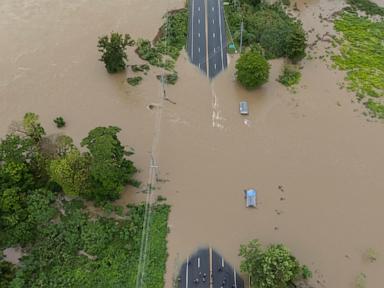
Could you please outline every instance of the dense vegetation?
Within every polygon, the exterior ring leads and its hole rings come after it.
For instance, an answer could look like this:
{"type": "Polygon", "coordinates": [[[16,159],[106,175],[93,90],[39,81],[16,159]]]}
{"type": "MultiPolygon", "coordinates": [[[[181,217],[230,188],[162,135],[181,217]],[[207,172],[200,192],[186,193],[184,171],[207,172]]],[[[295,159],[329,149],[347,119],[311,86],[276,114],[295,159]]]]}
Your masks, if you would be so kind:
{"type": "Polygon", "coordinates": [[[240,41],[240,29],[242,18],[244,22],[243,39],[243,46],[250,47],[258,42],[264,50],[265,57],[269,59],[281,57],[287,57],[293,61],[296,62],[305,57],[305,50],[307,45],[305,33],[300,22],[293,18],[288,16],[280,2],[271,5],[267,4],[263,1],[249,0],[241,2],[241,5],[237,5],[240,1],[231,0],[225,8],[226,14],[234,41],[238,46],[240,41]]]}
{"type": "Polygon", "coordinates": [[[295,257],[290,252],[287,248],[280,244],[275,245],[271,245],[264,249],[261,245],[258,240],[251,240],[248,244],[240,246],[240,254],[243,258],[240,267],[242,271],[248,273],[251,278],[251,287],[256,288],[286,288],[297,280],[310,278],[312,274],[310,270],[305,266],[301,266],[295,257]]]}
{"type": "Polygon", "coordinates": [[[250,51],[241,55],[239,59],[236,64],[236,75],[237,79],[245,88],[249,89],[253,89],[260,86],[268,81],[270,66],[266,59],[259,53],[254,51],[250,51]]]}
{"type": "MultiPolygon", "coordinates": [[[[70,137],[62,135],[53,139],[46,137],[37,115],[33,113],[27,113],[22,121],[13,125],[11,133],[0,141],[0,250],[8,247],[20,245],[26,255],[21,260],[20,267],[15,271],[15,267],[0,259],[1,287],[134,287],[140,250],[140,244],[144,214],[144,205],[130,206],[126,209],[108,204],[117,215],[101,214],[90,216],[81,198],[96,200],[100,204],[117,198],[126,183],[138,184],[132,177],[137,170],[131,161],[126,158],[133,153],[125,150],[116,134],[121,130],[116,127],[98,127],[90,131],[87,137],[80,142],[85,151],[81,152],[74,144],[70,137]]],[[[164,287],[163,275],[165,270],[167,223],[169,208],[166,204],[155,204],[152,208],[149,242],[150,251],[147,261],[145,287],[164,287]]]]}
{"type": "Polygon", "coordinates": [[[179,56],[181,51],[186,44],[188,20],[188,12],[186,8],[176,10],[169,12],[164,16],[165,22],[161,27],[153,42],[143,39],[139,39],[137,42],[137,47],[136,51],[140,58],[147,61],[154,66],[161,67],[172,72],[172,75],[177,75],[176,71],[174,71],[176,61],[179,56]]]}
{"type": "Polygon", "coordinates": [[[296,69],[290,66],[286,65],[284,67],[281,75],[279,75],[278,82],[279,82],[285,86],[290,87],[299,83],[301,76],[301,72],[296,69]]]}
{"type": "Polygon", "coordinates": [[[384,56],[383,49],[384,29],[384,21],[373,21],[366,17],[359,16],[356,12],[345,11],[341,15],[335,22],[335,27],[337,31],[341,32],[342,37],[339,41],[341,45],[339,54],[332,57],[335,63],[338,68],[347,72],[346,80],[348,84],[347,86],[349,90],[356,92],[359,99],[369,98],[365,103],[372,115],[380,118],[384,118],[384,108],[383,103],[380,98],[384,96],[384,56]]]}
{"type": "Polygon", "coordinates": [[[133,46],[134,42],[128,34],[123,35],[115,32],[112,32],[110,36],[106,35],[99,38],[97,47],[102,54],[100,61],[104,62],[106,68],[109,73],[116,73],[125,70],[127,58],[127,55],[125,50],[127,46],[133,46]]]}
{"type": "Polygon", "coordinates": [[[363,11],[369,15],[377,15],[384,16],[384,8],[369,0],[347,0],[347,3],[351,5],[354,8],[363,11]]]}

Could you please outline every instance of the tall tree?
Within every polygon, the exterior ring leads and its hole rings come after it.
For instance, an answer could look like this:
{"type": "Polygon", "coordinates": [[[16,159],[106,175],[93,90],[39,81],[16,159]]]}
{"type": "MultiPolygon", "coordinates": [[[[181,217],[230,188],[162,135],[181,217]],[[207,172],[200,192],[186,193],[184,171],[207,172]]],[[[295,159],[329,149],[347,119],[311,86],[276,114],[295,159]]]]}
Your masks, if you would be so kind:
{"type": "Polygon", "coordinates": [[[249,89],[253,89],[262,85],[268,81],[270,65],[266,60],[259,52],[250,51],[241,55],[236,64],[236,69],[237,79],[245,88],[249,89]]]}
{"type": "Polygon", "coordinates": [[[286,49],[286,54],[288,58],[292,60],[293,64],[299,61],[305,57],[306,55],[305,50],[307,46],[306,38],[305,33],[301,25],[297,23],[292,27],[292,32],[288,34],[287,38],[286,49]]]}
{"type": "Polygon", "coordinates": [[[52,160],[50,164],[49,171],[51,179],[61,186],[65,194],[72,196],[84,195],[88,193],[89,188],[90,184],[90,177],[89,173],[90,165],[90,158],[88,154],[81,154],[78,150],[74,148],[59,159],[52,160]]]}
{"type": "Polygon", "coordinates": [[[28,136],[36,143],[39,143],[44,135],[45,135],[45,131],[43,127],[41,125],[39,121],[39,117],[36,113],[29,112],[24,115],[24,116],[22,124],[26,134],[28,136]]]}
{"type": "Polygon", "coordinates": [[[301,278],[305,278],[310,276],[310,272],[306,266],[301,266],[296,259],[287,248],[280,244],[274,245],[270,245],[264,250],[258,240],[252,240],[248,244],[240,246],[240,254],[243,258],[240,268],[243,272],[247,272],[251,278],[253,288],[285,288],[295,281],[301,278]]]}
{"type": "Polygon", "coordinates": [[[133,41],[128,33],[124,35],[114,32],[112,32],[110,36],[105,35],[99,38],[97,47],[102,54],[100,61],[104,62],[106,68],[109,73],[116,73],[124,70],[126,66],[126,61],[128,60],[127,55],[125,50],[127,46],[134,46],[134,39],[133,41]]]}
{"type": "Polygon", "coordinates": [[[117,136],[117,134],[122,129],[112,126],[108,127],[98,127],[90,131],[87,137],[82,140],[81,145],[87,147],[91,156],[90,172],[92,187],[88,196],[89,197],[98,201],[110,200],[114,200],[118,198],[124,186],[129,183],[134,183],[133,176],[137,171],[132,161],[125,158],[133,154],[133,153],[125,150],[117,136]]]}

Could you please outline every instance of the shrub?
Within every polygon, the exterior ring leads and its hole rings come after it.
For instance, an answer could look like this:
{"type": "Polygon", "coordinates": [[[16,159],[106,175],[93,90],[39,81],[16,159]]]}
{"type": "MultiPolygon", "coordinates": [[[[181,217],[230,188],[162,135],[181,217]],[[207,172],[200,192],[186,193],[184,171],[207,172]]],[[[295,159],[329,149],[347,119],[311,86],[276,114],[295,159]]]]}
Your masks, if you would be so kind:
{"type": "Polygon", "coordinates": [[[279,76],[278,81],[279,82],[285,86],[289,87],[294,85],[298,83],[299,82],[301,77],[301,73],[298,71],[289,66],[285,65],[287,66],[284,66],[283,73],[279,76]]]}
{"type": "Polygon", "coordinates": [[[56,124],[57,128],[61,128],[65,126],[66,124],[65,119],[64,121],[63,117],[60,116],[56,118],[52,121],[56,124]]]}
{"type": "Polygon", "coordinates": [[[147,64],[143,64],[141,65],[133,65],[131,66],[131,70],[134,72],[146,72],[150,70],[150,66],[147,64]]]}
{"type": "Polygon", "coordinates": [[[157,75],[157,79],[161,81],[162,77],[164,77],[164,84],[169,84],[173,85],[176,84],[177,80],[178,80],[178,76],[177,72],[173,72],[175,73],[162,75],[157,75]]]}
{"type": "Polygon", "coordinates": [[[133,77],[127,78],[127,82],[132,86],[136,86],[140,84],[143,79],[141,76],[135,76],[137,77],[133,77]]]}
{"type": "Polygon", "coordinates": [[[248,89],[252,89],[262,85],[267,82],[269,75],[270,65],[262,55],[256,52],[249,51],[242,55],[240,57],[236,64],[236,71],[237,79],[244,87],[248,89]]]}
{"type": "Polygon", "coordinates": [[[116,73],[124,70],[126,66],[127,56],[125,50],[127,46],[133,46],[134,42],[131,38],[129,34],[124,35],[114,32],[112,32],[110,36],[103,36],[99,38],[97,47],[102,54],[100,61],[104,62],[106,68],[109,73],[116,73]]]}

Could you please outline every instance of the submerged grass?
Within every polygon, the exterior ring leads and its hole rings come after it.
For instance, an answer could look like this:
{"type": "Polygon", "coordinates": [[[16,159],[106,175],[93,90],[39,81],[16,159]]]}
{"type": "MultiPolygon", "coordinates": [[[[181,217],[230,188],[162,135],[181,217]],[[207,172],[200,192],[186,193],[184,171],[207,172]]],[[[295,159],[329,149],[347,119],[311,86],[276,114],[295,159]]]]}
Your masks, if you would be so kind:
{"type": "Polygon", "coordinates": [[[280,77],[276,80],[285,86],[288,87],[290,87],[299,83],[301,76],[301,72],[296,69],[290,66],[286,65],[285,65],[281,75],[278,76],[280,77]]]}
{"type": "Polygon", "coordinates": [[[377,15],[384,16],[384,8],[369,0],[347,0],[347,3],[351,5],[354,8],[365,12],[366,14],[371,15],[377,15]]]}
{"type": "MultiPolygon", "coordinates": [[[[335,29],[342,34],[340,53],[331,57],[338,68],[347,72],[346,80],[348,89],[355,92],[360,100],[366,97],[371,97],[378,98],[384,96],[384,21],[375,21],[371,20],[367,17],[360,16],[355,12],[345,11],[339,18],[335,20],[335,29]]],[[[376,101],[370,99],[364,103],[374,117],[384,118],[384,107],[377,98],[376,101]]]]}
{"type": "Polygon", "coordinates": [[[127,78],[127,82],[132,86],[136,86],[140,84],[143,79],[141,76],[134,76],[136,77],[131,77],[127,78]]]}

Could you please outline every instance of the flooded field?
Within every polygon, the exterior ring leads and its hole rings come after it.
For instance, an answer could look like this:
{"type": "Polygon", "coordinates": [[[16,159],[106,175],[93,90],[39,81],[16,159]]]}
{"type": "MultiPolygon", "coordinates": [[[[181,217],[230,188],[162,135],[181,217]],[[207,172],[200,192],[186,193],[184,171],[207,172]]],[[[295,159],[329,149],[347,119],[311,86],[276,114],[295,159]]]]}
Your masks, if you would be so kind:
{"type": "MultiPolygon", "coordinates": [[[[327,67],[327,63],[317,58],[324,53],[325,43],[317,43],[311,52],[313,60],[303,60],[302,79],[294,94],[276,81],[284,61],[273,60],[270,82],[257,91],[249,92],[239,87],[233,79],[235,56],[230,57],[229,68],[211,83],[189,63],[184,53],[176,66],[180,77],[176,86],[167,87],[167,96],[176,103],[164,102],[156,152],[162,181],[154,193],[166,196],[172,207],[170,223],[168,271],[166,288],[170,287],[179,266],[186,256],[202,245],[211,245],[238,268],[240,261],[238,255],[239,245],[257,237],[264,243],[280,242],[286,244],[300,260],[311,268],[314,273],[311,283],[314,287],[352,287],[360,272],[366,275],[367,287],[381,287],[381,273],[384,266],[384,231],[382,227],[384,197],[382,179],[384,123],[368,122],[354,96],[338,87],[344,75],[327,67]],[[259,195],[258,209],[245,209],[242,190],[249,187],[257,188],[259,195]],[[239,116],[238,103],[242,100],[249,100],[250,116],[239,116]],[[374,264],[367,261],[365,254],[370,247],[381,255],[374,264]]],[[[63,116],[68,125],[62,131],[72,136],[77,144],[93,128],[100,125],[116,125],[123,129],[120,135],[124,143],[135,148],[134,160],[140,169],[139,180],[146,182],[155,124],[155,111],[146,107],[160,102],[160,86],[152,71],[138,87],[127,87],[124,75],[109,76],[100,62],[96,46],[97,37],[112,30],[129,33],[134,37],[153,38],[166,10],[183,6],[180,0],[115,0],[111,1],[69,0],[54,1],[42,0],[2,0],[0,6],[0,136],[4,136],[11,121],[20,119],[27,110],[38,113],[49,133],[59,133],[52,121],[57,116],[63,116]]],[[[316,29],[308,35],[311,44],[317,35],[332,31],[332,23],[321,19],[339,10],[344,4],[339,0],[298,1],[298,16],[302,19],[305,30],[316,29]]],[[[130,187],[118,203],[138,200],[142,195],[130,187]]],[[[141,63],[130,50],[130,63],[141,63]]]]}

